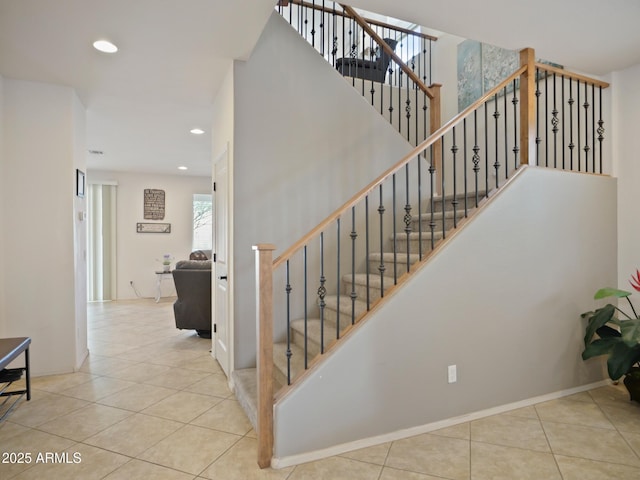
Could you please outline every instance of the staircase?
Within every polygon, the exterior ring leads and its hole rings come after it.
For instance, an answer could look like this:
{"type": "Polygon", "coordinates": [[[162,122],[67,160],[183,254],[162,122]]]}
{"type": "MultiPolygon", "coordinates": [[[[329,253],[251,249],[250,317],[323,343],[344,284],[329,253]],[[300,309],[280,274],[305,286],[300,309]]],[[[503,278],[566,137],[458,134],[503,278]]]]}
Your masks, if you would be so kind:
{"type": "MultiPolygon", "coordinates": [[[[318,315],[314,318],[299,318],[291,321],[291,330],[290,345],[285,341],[274,343],[274,380],[277,384],[276,389],[289,383],[305,370],[314,358],[328,349],[338,337],[342,337],[352,325],[358,322],[377,301],[396,286],[401,276],[409,271],[442,240],[451,234],[453,230],[465,217],[464,207],[460,209],[460,204],[464,204],[464,198],[449,196],[444,199],[444,212],[442,198],[434,198],[434,213],[424,213],[412,216],[409,231],[398,231],[387,240],[387,248],[382,252],[371,252],[368,257],[368,270],[345,273],[342,277],[341,291],[324,297],[324,322],[318,315]],[[289,367],[287,351],[289,348],[291,352],[289,367]],[[453,201],[455,197],[458,203],[454,211],[453,201]],[[305,336],[306,338],[306,357],[307,363],[305,367],[305,336]],[[380,274],[381,266],[384,273],[380,274]]],[[[467,196],[468,205],[475,205],[467,210],[468,217],[475,209],[476,192],[467,196]]],[[[478,197],[482,199],[486,196],[484,192],[479,192],[478,197]]]]}

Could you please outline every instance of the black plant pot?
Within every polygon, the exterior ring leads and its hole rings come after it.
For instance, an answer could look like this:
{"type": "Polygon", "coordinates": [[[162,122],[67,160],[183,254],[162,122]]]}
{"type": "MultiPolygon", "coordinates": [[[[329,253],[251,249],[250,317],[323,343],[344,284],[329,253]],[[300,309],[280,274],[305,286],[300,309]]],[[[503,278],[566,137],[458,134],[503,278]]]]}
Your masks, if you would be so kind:
{"type": "Polygon", "coordinates": [[[634,367],[626,374],[623,382],[629,393],[631,401],[640,402],[640,368],[634,367]]]}

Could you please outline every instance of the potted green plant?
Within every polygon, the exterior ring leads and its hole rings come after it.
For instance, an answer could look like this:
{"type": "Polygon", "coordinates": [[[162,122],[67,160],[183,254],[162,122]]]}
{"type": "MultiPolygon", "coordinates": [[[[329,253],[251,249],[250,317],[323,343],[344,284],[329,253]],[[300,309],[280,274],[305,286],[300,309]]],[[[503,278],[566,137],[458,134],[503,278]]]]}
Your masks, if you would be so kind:
{"type": "MultiPolygon", "coordinates": [[[[633,316],[627,313],[617,306],[610,303],[593,311],[586,312],[580,315],[588,320],[584,339],[585,347],[581,357],[585,360],[602,355],[607,355],[607,367],[610,378],[615,381],[624,376],[624,384],[629,392],[631,400],[640,402],[640,320],[630,299],[631,292],[621,290],[613,288],[602,288],[595,293],[594,300],[611,297],[627,299],[633,316]]],[[[632,277],[630,284],[636,291],[640,292],[640,271],[636,270],[636,274],[632,277]]]]}

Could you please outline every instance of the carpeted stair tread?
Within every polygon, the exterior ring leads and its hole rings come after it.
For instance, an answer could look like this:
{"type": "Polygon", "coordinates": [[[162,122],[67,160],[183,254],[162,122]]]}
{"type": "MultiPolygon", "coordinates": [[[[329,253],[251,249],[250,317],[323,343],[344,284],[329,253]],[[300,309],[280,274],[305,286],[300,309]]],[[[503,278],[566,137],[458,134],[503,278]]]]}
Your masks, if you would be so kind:
{"type": "MultiPolygon", "coordinates": [[[[339,307],[341,315],[346,314],[351,315],[352,307],[352,299],[346,294],[341,294],[339,300],[339,307]]],[[[326,308],[336,311],[338,310],[338,295],[327,295],[325,299],[326,308]]],[[[356,298],[355,303],[355,315],[356,319],[367,310],[366,302],[356,298]]]]}
{"type": "MultiPolygon", "coordinates": [[[[343,282],[349,284],[353,281],[356,285],[367,286],[367,277],[369,277],[369,288],[380,288],[382,282],[384,282],[385,289],[393,285],[394,284],[394,280],[393,276],[384,275],[384,278],[381,278],[380,274],[376,272],[370,272],[368,276],[366,273],[356,273],[355,275],[349,274],[345,274],[342,278],[343,282]]],[[[388,263],[392,266],[392,261],[388,263]]]]}
{"type": "MultiPolygon", "coordinates": [[[[406,265],[406,261],[407,257],[406,253],[396,252],[394,255],[394,252],[383,252],[382,254],[378,252],[379,253],[371,253],[369,256],[369,262],[376,262],[379,264],[382,256],[382,261],[386,264],[393,264],[394,260],[394,256],[398,264],[402,264],[406,265]]],[[[413,254],[413,253],[409,255],[409,260],[410,264],[414,264],[420,260],[419,254],[413,254]]]]}

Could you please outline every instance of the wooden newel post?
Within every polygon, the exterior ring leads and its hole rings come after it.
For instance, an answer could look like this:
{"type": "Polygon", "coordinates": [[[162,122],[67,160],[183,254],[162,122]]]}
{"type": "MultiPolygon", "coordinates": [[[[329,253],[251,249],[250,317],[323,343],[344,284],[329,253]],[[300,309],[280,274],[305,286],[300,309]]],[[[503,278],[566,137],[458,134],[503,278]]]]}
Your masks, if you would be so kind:
{"type": "Polygon", "coordinates": [[[530,48],[526,48],[520,51],[520,66],[527,66],[527,70],[520,76],[520,100],[521,104],[520,117],[520,140],[521,164],[528,164],[535,165],[536,161],[536,110],[535,98],[536,82],[535,51],[530,48]]]}
{"type": "Polygon", "coordinates": [[[270,466],[273,453],[273,301],[272,256],[276,246],[269,244],[254,245],[256,272],[256,316],[257,338],[257,425],[258,447],[258,464],[262,469],[270,466]]]}
{"type": "MultiPolygon", "coordinates": [[[[429,87],[434,95],[430,100],[430,134],[434,133],[442,126],[441,113],[441,84],[433,84],[429,87]]],[[[433,145],[432,154],[432,164],[436,171],[435,193],[442,194],[441,190],[442,176],[442,139],[438,139],[433,145]]]]}

